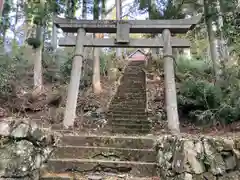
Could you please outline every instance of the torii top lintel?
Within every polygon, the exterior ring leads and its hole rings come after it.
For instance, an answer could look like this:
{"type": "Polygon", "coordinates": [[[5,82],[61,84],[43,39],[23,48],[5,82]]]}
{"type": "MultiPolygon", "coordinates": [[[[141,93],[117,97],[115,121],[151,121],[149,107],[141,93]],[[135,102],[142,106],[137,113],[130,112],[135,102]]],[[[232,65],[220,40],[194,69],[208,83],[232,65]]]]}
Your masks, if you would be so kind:
{"type": "Polygon", "coordinates": [[[116,33],[117,31],[117,24],[119,23],[124,24],[128,24],[130,33],[161,33],[164,29],[168,29],[173,33],[185,33],[189,30],[193,29],[198,22],[199,22],[201,18],[201,14],[188,19],[184,19],[164,20],[80,20],[68,18],[62,18],[56,17],[54,18],[54,22],[57,27],[62,29],[64,32],[71,33],[76,33],[78,29],[79,28],[83,28],[89,33],[116,33]]]}

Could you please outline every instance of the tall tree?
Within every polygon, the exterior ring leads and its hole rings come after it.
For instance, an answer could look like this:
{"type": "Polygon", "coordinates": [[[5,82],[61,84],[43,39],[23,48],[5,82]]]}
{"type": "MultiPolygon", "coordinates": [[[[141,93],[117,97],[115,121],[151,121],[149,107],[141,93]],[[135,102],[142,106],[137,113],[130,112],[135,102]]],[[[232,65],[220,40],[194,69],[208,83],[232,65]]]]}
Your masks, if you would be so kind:
{"type": "MultiPolygon", "coordinates": [[[[122,0],[115,0],[116,8],[116,20],[121,20],[122,12],[122,0]]],[[[119,60],[121,58],[122,54],[122,49],[120,48],[116,48],[116,56],[119,60]]]]}
{"type": "Polygon", "coordinates": [[[2,1],[3,6],[1,15],[2,15],[1,19],[0,20],[0,33],[1,33],[3,38],[2,38],[3,40],[1,41],[5,42],[6,34],[7,29],[10,27],[10,19],[9,14],[11,10],[11,1],[9,0],[4,0],[6,1],[2,1]]]}
{"type": "Polygon", "coordinates": [[[28,20],[31,19],[31,23],[35,30],[35,32],[32,37],[28,38],[27,40],[28,44],[32,46],[35,51],[34,70],[34,86],[35,92],[39,93],[41,92],[43,87],[42,74],[42,53],[44,45],[44,31],[51,20],[52,18],[52,12],[54,12],[56,8],[54,7],[58,5],[56,1],[55,0],[51,0],[46,3],[46,1],[45,0],[41,0],[38,2],[33,2],[29,0],[25,3],[26,15],[27,15],[26,19],[28,20]]]}
{"type": "MultiPolygon", "coordinates": [[[[92,80],[93,90],[95,94],[97,94],[101,93],[102,89],[101,87],[100,76],[100,49],[98,48],[94,48],[93,51],[93,57],[94,55],[93,62],[93,73],[92,80]]],[[[101,1],[99,0],[94,0],[93,11],[93,19],[95,20],[99,19],[100,15],[100,9],[101,1]]],[[[95,33],[93,36],[95,38],[97,37],[95,33]]]]}
{"type": "Polygon", "coordinates": [[[211,6],[212,7],[210,2],[208,1],[210,0],[204,0],[204,11],[205,19],[207,30],[208,37],[209,41],[210,52],[211,58],[213,65],[213,69],[215,77],[215,80],[219,79],[218,78],[218,72],[219,74],[218,68],[217,57],[216,44],[216,40],[215,35],[213,29],[213,15],[210,10],[211,6]]]}
{"type": "Polygon", "coordinates": [[[4,0],[0,0],[0,18],[2,15],[2,13],[4,5],[4,0]]]}

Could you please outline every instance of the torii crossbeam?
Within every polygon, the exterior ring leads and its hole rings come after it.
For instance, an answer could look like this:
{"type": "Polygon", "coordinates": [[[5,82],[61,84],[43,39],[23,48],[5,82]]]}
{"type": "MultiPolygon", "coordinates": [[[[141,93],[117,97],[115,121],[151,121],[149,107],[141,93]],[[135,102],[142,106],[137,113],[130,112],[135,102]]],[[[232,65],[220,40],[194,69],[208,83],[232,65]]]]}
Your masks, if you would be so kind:
{"type": "Polygon", "coordinates": [[[164,60],[164,73],[167,116],[169,129],[174,133],[179,133],[179,120],[177,108],[176,86],[175,82],[173,61],[172,52],[172,48],[183,48],[190,47],[190,43],[186,40],[177,38],[171,36],[171,33],[185,33],[194,28],[196,24],[201,20],[201,16],[196,16],[189,19],[159,20],[82,20],[62,18],[56,17],[54,21],[55,25],[60,28],[65,32],[70,33],[77,33],[77,37],[67,37],[60,39],[59,46],[76,46],[75,51],[75,55],[73,59],[73,64],[71,74],[71,78],[69,87],[66,107],[64,121],[63,123],[65,127],[73,126],[74,123],[77,100],[81,72],[83,57],[83,51],[84,47],[146,47],[163,48],[164,60]],[[130,39],[129,34],[132,33],[162,33],[162,39],[130,39]],[[115,39],[94,39],[86,36],[86,33],[116,33],[117,35],[115,39]]]}
{"type": "Polygon", "coordinates": [[[164,29],[168,29],[171,30],[171,33],[185,33],[190,30],[194,28],[201,18],[201,16],[195,16],[195,17],[187,19],[162,20],[80,20],[68,18],[61,18],[57,17],[54,19],[54,23],[65,32],[71,33],[75,33],[77,32],[79,28],[83,28],[88,33],[116,33],[117,31],[118,24],[124,24],[130,28],[129,33],[162,33],[164,29]]]}

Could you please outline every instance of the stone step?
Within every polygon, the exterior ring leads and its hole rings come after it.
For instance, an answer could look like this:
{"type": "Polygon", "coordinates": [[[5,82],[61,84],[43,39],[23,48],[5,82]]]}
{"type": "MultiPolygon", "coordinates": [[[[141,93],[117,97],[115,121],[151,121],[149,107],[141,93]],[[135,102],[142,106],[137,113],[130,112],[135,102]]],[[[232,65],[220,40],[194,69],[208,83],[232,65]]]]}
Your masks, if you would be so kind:
{"type": "Polygon", "coordinates": [[[127,70],[134,70],[132,71],[137,70],[143,70],[144,66],[140,64],[138,65],[130,65],[124,69],[127,70]]]}
{"type": "MultiPolygon", "coordinates": [[[[130,100],[131,104],[137,103],[135,104],[144,103],[145,103],[145,101],[141,99],[132,99],[131,102],[130,100]]],[[[130,101],[125,100],[125,102],[129,102],[130,101]]],[[[115,100],[114,98],[113,102],[115,100]]],[[[118,100],[117,98],[116,100],[118,100]]]]}
{"type": "Polygon", "coordinates": [[[129,93],[123,92],[118,92],[114,97],[114,99],[117,99],[115,100],[119,99],[123,100],[125,98],[126,100],[134,98],[133,100],[137,100],[146,99],[147,97],[146,98],[146,93],[142,93],[142,94],[135,92],[137,93],[133,93],[127,92],[129,93]],[[126,95],[127,94],[129,95],[126,95]]]}
{"type": "Polygon", "coordinates": [[[113,98],[116,99],[125,99],[123,98],[127,99],[125,100],[133,98],[137,100],[142,99],[146,99],[147,97],[146,98],[146,93],[137,92],[133,93],[129,92],[125,93],[127,92],[120,92],[120,91],[115,95],[118,95],[113,98]]]}
{"type": "Polygon", "coordinates": [[[128,65],[135,64],[133,65],[145,64],[145,61],[139,60],[135,60],[133,61],[129,61],[128,65]]]}
{"type": "Polygon", "coordinates": [[[141,99],[126,99],[120,98],[122,99],[119,98],[113,99],[111,103],[112,104],[132,104],[130,105],[145,104],[146,102],[146,96],[144,99],[144,97],[141,99]]]}
{"type": "Polygon", "coordinates": [[[129,96],[131,95],[126,96],[124,95],[119,95],[118,93],[118,97],[114,97],[114,100],[128,101],[131,100],[146,100],[146,96],[144,95],[141,96],[137,95],[133,95],[129,96]]]}
{"type": "Polygon", "coordinates": [[[129,119],[108,119],[108,124],[113,127],[118,127],[133,128],[152,128],[152,123],[146,120],[140,120],[140,121],[129,119]]]}
{"type": "Polygon", "coordinates": [[[125,71],[123,75],[129,77],[130,79],[134,77],[135,77],[140,80],[143,80],[145,77],[145,73],[140,71],[125,71]]]}
{"type": "MultiPolygon", "coordinates": [[[[41,176],[40,180],[98,180],[96,177],[96,179],[95,179],[90,176],[86,176],[80,177],[79,178],[73,175],[71,176],[65,177],[67,176],[60,176],[46,175],[42,177],[41,176]]],[[[157,177],[125,177],[125,175],[119,175],[111,176],[105,177],[107,176],[100,176],[102,175],[98,176],[103,178],[102,179],[98,179],[100,180],[156,180],[154,179],[159,180],[161,179],[157,177]]]]}
{"type": "Polygon", "coordinates": [[[155,139],[151,137],[139,136],[117,136],[89,135],[80,135],[78,136],[66,135],[61,138],[60,144],[62,145],[77,146],[84,146],[107,147],[124,148],[129,147],[127,148],[136,149],[150,149],[154,147],[154,145],[155,139]]]}
{"type": "Polygon", "coordinates": [[[115,117],[107,116],[108,121],[112,123],[129,124],[138,124],[138,123],[143,125],[147,124],[151,124],[150,120],[149,122],[147,118],[148,117],[142,118],[136,118],[132,117],[134,118],[122,117],[115,117]]]}
{"type": "Polygon", "coordinates": [[[145,88],[146,84],[145,81],[141,80],[143,82],[135,82],[139,80],[131,79],[124,79],[126,80],[122,80],[119,85],[119,87],[123,87],[138,88],[145,88]]]}
{"type": "Polygon", "coordinates": [[[146,92],[146,88],[145,85],[143,86],[136,87],[138,86],[132,86],[131,84],[127,85],[126,84],[122,84],[117,88],[119,88],[117,92],[133,93],[142,93],[146,92]]]}
{"type": "Polygon", "coordinates": [[[142,67],[135,67],[131,66],[133,67],[126,68],[124,72],[124,73],[127,72],[137,72],[142,74],[146,74],[145,73],[142,67]]]}
{"type": "Polygon", "coordinates": [[[121,96],[124,95],[129,95],[137,97],[146,97],[146,91],[144,89],[140,89],[136,90],[138,89],[134,90],[136,89],[124,88],[126,89],[119,89],[117,92],[115,97],[121,96]]]}
{"type": "Polygon", "coordinates": [[[119,99],[113,99],[111,103],[111,105],[121,106],[136,107],[139,105],[140,106],[144,105],[145,107],[147,102],[146,99],[131,99],[127,100],[119,99]]]}
{"type": "Polygon", "coordinates": [[[124,69],[126,71],[131,71],[129,70],[135,71],[144,70],[144,67],[142,66],[129,66],[124,69]]]}
{"type": "Polygon", "coordinates": [[[126,104],[127,105],[122,108],[118,107],[120,108],[113,109],[109,109],[108,112],[105,113],[106,115],[111,116],[126,117],[140,117],[145,116],[146,118],[148,114],[147,113],[144,108],[140,109],[137,109],[135,112],[135,109],[128,109],[126,106],[128,105],[126,104]]]}
{"type": "Polygon", "coordinates": [[[134,89],[132,90],[136,89],[144,91],[146,88],[145,84],[140,83],[142,84],[138,83],[140,84],[134,84],[131,82],[123,82],[125,83],[121,83],[121,85],[117,88],[121,88],[119,89],[123,90],[123,88],[127,88],[129,90],[130,89],[134,89]]]}
{"type": "Polygon", "coordinates": [[[133,69],[137,69],[141,68],[142,69],[144,64],[138,63],[134,63],[132,64],[128,64],[125,69],[131,69],[129,68],[133,69]]]}
{"type": "Polygon", "coordinates": [[[48,173],[46,172],[42,174],[40,178],[40,180],[72,180],[74,177],[75,176],[71,173],[58,173],[60,174],[54,173],[48,173]]]}
{"type": "Polygon", "coordinates": [[[128,111],[136,112],[138,113],[142,112],[146,112],[146,107],[145,105],[141,107],[136,107],[135,105],[134,109],[124,106],[117,106],[113,104],[111,104],[108,109],[108,111],[116,112],[119,111],[128,113],[128,111]]]}
{"type": "Polygon", "coordinates": [[[123,75],[126,76],[130,76],[134,77],[135,76],[139,78],[140,79],[141,77],[141,79],[145,77],[145,73],[143,72],[141,71],[143,70],[126,70],[128,71],[124,71],[123,75]]]}
{"type": "Polygon", "coordinates": [[[140,121],[147,121],[148,116],[147,115],[141,116],[129,116],[125,115],[127,116],[123,116],[116,114],[118,115],[109,115],[105,116],[108,117],[106,118],[110,120],[123,121],[137,121],[135,122],[140,121]]]}
{"type": "Polygon", "coordinates": [[[123,102],[128,103],[135,102],[146,103],[146,97],[142,96],[143,97],[136,97],[138,96],[134,97],[132,97],[126,98],[128,97],[123,98],[125,97],[121,97],[117,96],[119,97],[113,99],[112,102],[118,103],[117,102],[121,103],[125,103],[123,102]]]}
{"type": "Polygon", "coordinates": [[[75,173],[53,173],[46,173],[48,172],[44,173],[40,179],[41,180],[156,180],[154,179],[159,180],[161,179],[156,177],[158,176],[152,177],[130,177],[126,175],[128,174],[121,174],[105,175],[103,174],[99,175],[98,173],[94,175],[94,173],[92,174],[90,173],[89,175],[85,174],[75,173]],[[98,176],[99,178],[99,179],[97,178],[98,176]],[[100,179],[101,178],[103,179],[100,179]]]}
{"type": "MultiPolygon", "coordinates": [[[[109,125],[104,128],[104,134],[113,134],[120,136],[142,136],[146,135],[150,136],[152,133],[152,128],[150,129],[142,129],[136,128],[138,129],[134,129],[124,128],[126,127],[120,128],[112,127],[109,125]]],[[[81,134],[81,130],[74,130],[58,129],[52,129],[55,131],[61,134],[71,135],[73,134],[77,135],[81,134]]],[[[95,132],[96,135],[101,135],[101,133],[95,132]]]]}
{"type": "Polygon", "coordinates": [[[123,82],[128,83],[126,82],[131,82],[135,84],[142,84],[144,82],[144,78],[143,80],[144,76],[143,78],[139,78],[139,75],[137,79],[132,79],[128,77],[124,77],[120,80],[125,80],[121,82],[123,82]]]}
{"type": "Polygon", "coordinates": [[[145,62],[143,61],[132,61],[128,64],[127,68],[129,66],[133,66],[138,67],[140,65],[145,65],[145,62]]]}
{"type": "Polygon", "coordinates": [[[122,118],[122,114],[124,116],[128,116],[126,117],[131,116],[129,117],[134,116],[147,116],[147,112],[143,111],[139,112],[136,112],[132,110],[126,111],[114,110],[116,111],[110,111],[106,112],[106,115],[112,116],[113,115],[121,116],[122,118]]]}
{"type": "Polygon", "coordinates": [[[145,119],[143,118],[147,119],[148,115],[147,117],[147,114],[130,114],[124,113],[120,114],[112,112],[112,113],[107,114],[107,117],[110,118],[126,119],[137,119],[135,120],[141,119],[145,119]]]}
{"type": "Polygon", "coordinates": [[[135,115],[136,114],[143,115],[147,115],[147,112],[145,112],[145,109],[144,109],[140,111],[136,111],[138,112],[131,110],[133,109],[124,109],[123,111],[116,109],[112,111],[110,110],[107,112],[106,113],[107,115],[111,115],[112,113],[122,115],[122,114],[126,114],[131,115],[131,114],[135,115]]]}
{"type": "Polygon", "coordinates": [[[132,81],[127,81],[121,82],[119,87],[121,88],[121,87],[136,88],[143,88],[141,89],[145,88],[145,83],[144,82],[138,83],[134,83],[133,79],[132,81]]]}
{"type": "Polygon", "coordinates": [[[111,128],[121,128],[136,129],[140,129],[138,130],[147,129],[151,129],[152,127],[152,125],[150,123],[146,124],[139,124],[141,123],[137,124],[129,124],[126,122],[127,123],[122,122],[124,123],[118,123],[113,121],[110,125],[113,127],[111,128]]]}
{"type": "Polygon", "coordinates": [[[110,131],[113,133],[124,134],[128,135],[132,134],[130,135],[143,134],[149,134],[151,131],[151,129],[147,128],[132,128],[120,127],[122,128],[118,127],[111,127],[110,131]]]}
{"type": "Polygon", "coordinates": [[[131,108],[139,108],[137,107],[141,108],[144,107],[142,108],[146,107],[146,102],[147,104],[146,99],[144,102],[144,100],[138,103],[134,102],[131,101],[133,100],[126,101],[126,100],[124,101],[118,100],[114,100],[111,102],[111,106],[113,107],[117,107],[122,108],[120,107],[126,108],[124,107],[131,108]]]}
{"type": "Polygon", "coordinates": [[[135,63],[128,64],[127,68],[134,68],[141,67],[141,68],[145,66],[146,65],[140,62],[133,62],[135,63]]]}
{"type": "Polygon", "coordinates": [[[57,173],[75,171],[80,173],[83,172],[94,172],[98,171],[103,172],[108,172],[110,171],[122,173],[129,173],[129,175],[142,177],[149,176],[155,176],[156,174],[156,163],[143,162],[129,161],[118,161],[102,160],[80,159],[49,159],[48,163],[46,168],[48,172],[52,172],[57,173]]]}
{"type": "Polygon", "coordinates": [[[153,149],[139,149],[119,148],[107,147],[87,146],[59,146],[51,157],[53,158],[60,159],[66,158],[73,159],[98,159],[98,160],[102,159],[108,160],[129,161],[137,161],[152,162],[156,162],[156,151],[153,149]]]}
{"type": "Polygon", "coordinates": [[[123,76],[122,78],[124,79],[128,76],[132,77],[136,77],[140,80],[144,79],[144,78],[146,75],[143,71],[138,69],[139,70],[135,69],[137,70],[130,69],[125,70],[122,74],[123,74],[123,76]]]}
{"type": "Polygon", "coordinates": [[[145,63],[139,61],[135,61],[130,63],[129,63],[127,67],[131,67],[131,66],[135,67],[139,67],[141,65],[145,65],[145,63]]]}
{"type": "Polygon", "coordinates": [[[144,72],[138,71],[128,71],[128,70],[124,72],[122,77],[121,80],[125,80],[128,81],[134,79],[137,81],[142,81],[144,80],[146,76],[144,72]]]}
{"type": "MultiPolygon", "coordinates": [[[[124,111],[130,109],[134,112],[138,113],[139,112],[145,112],[146,106],[145,104],[140,104],[136,105],[135,103],[135,105],[125,104],[123,102],[122,106],[121,104],[112,104],[110,105],[108,110],[114,112],[116,109],[116,111],[120,111],[124,112],[124,111]]],[[[128,111],[126,111],[125,115],[127,112],[128,111]]]]}
{"type": "Polygon", "coordinates": [[[145,107],[147,103],[147,99],[143,98],[141,99],[113,99],[110,104],[110,106],[117,106],[122,107],[120,106],[125,107],[136,107],[140,106],[140,107],[144,106],[145,107]]]}
{"type": "Polygon", "coordinates": [[[136,65],[138,64],[134,65],[136,64],[131,64],[133,65],[129,65],[124,69],[126,70],[133,69],[131,70],[136,70],[141,69],[142,71],[143,67],[142,65],[141,67],[141,64],[136,65]]]}
{"type": "Polygon", "coordinates": [[[146,79],[145,77],[141,77],[141,75],[137,75],[136,73],[136,75],[130,74],[124,74],[124,76],[121,80],[120,82],[123,83],[134,82],[136,85],[141,84],[145,84],[146,80],[146,79]]]}
{"type": "Polygon", "coordinates": [[[129,99],[123,98],[119,98],[115,99],[115,97],[112,101],[111,104],[120,104],[118,105],[124,104],[124,106],[129,104],[130,105],[138,105],[145,104],[147,103],[147,99],[143,97],[144,98],[127,98],[129,99]]]}
{"type": "Polygon", "coordinates": [[[123,88],[123,87],[125,88],[118,91],[124,91],[126,93],[145,93],[146,92],[146,88],[145,87],[141,88],[138,88],[126,86],[122,86],[121,88],[123,88]]]}

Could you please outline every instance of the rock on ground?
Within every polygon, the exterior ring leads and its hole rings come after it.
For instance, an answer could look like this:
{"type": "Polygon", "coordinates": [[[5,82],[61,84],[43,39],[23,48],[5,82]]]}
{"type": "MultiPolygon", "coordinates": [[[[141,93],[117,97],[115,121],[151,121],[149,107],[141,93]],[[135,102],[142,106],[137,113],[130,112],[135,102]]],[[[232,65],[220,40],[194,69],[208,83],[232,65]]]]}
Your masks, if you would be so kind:
{"type": "Polygon", "coordinates": [[[223,137],[198,136],[193,137],[187,136],[179,136],[165,135],[167,136],[162,136],[158,139],[156,147],[158,152],[157,162],[158,164],[158,171],[159,175],[162,179],[171,180],[236,180],[240,179],[240,138],[234,137],[235,138],[223,137]]]}
{"type": "Polygon", "coordinates": [[[27,180],[38,179],[40,169],[42,164],[47,160],[51,153],[54,149],[57,139],[55,135],[44,130],[39,128],[28,120],[22,120],[11,118],[0,120],[0,179],[16,179],[27,180]]]}

